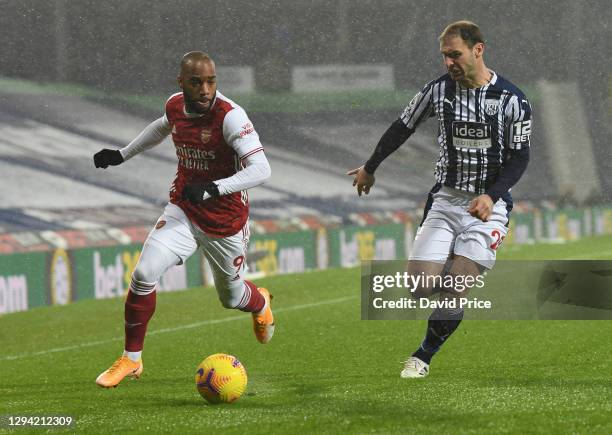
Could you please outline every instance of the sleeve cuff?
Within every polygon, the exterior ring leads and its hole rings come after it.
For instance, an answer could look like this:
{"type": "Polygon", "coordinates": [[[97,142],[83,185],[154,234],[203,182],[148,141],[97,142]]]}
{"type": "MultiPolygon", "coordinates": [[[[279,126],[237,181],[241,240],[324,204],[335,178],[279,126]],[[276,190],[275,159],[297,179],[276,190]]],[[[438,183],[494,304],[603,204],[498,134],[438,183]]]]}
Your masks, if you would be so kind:
{"type": "Polygon", "coordinates": [[[493,204],[494,204],[500,199],[501,195],[501,194],[496,193],[492,192],[487,191],[489,192],[485,192],[485,194],[489,196],[492,200],[493,204]]]}
{"type": "Polygon", "coordinates": [[[369,161],[365,163],[364,168],[364,169],[368,174],[373,175],[377,168],[377,165],[374,164],[369,161]]]}

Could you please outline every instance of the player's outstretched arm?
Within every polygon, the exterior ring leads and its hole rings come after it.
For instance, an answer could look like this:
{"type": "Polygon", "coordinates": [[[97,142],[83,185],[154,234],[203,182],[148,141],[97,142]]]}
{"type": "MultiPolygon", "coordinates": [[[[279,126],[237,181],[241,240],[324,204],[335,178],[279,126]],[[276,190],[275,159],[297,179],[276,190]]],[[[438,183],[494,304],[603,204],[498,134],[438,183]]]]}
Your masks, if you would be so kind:
{"type": "Polygon", "coordinates": [[[385,159],[402,145],[414,131],[406,127],[405,123],[399,118],[388,128],[379,141],[373,153],[364,166],[348,171],[346,175],[354,175],[353,186],[356,186],[358,195],[361,196],[362,192],[369,194],[371,188],[374,184],[375,180],[374,173],[378,167],[385,159]]]}
{"type": "Polygon", "coordinates": [[[120,164],[134,156],[160,143],[164,138],[170,134],[171,128],[165,115],[151,123],[129,144],[120,150],[103,149],[94,155],[94,164],[96,168],[106,168],[109,166],[115,166],[120,164]]]}

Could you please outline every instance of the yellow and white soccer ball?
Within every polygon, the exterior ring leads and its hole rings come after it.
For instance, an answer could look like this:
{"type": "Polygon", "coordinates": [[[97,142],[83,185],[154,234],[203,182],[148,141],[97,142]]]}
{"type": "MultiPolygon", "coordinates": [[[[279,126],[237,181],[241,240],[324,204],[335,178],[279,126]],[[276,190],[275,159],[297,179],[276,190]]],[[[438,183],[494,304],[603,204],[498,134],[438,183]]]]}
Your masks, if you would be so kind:
{"type": "Polygon", "coordinates": [[[237,358],[231,355],[218,353],[211,355],[204,359],[197,369],[195,377],[196,386],[198,391],[204,399],[213,404],[222,403],[232,403],[239,399],[246,389],[247,383],[247,376],[245,368],[237,358]]]}

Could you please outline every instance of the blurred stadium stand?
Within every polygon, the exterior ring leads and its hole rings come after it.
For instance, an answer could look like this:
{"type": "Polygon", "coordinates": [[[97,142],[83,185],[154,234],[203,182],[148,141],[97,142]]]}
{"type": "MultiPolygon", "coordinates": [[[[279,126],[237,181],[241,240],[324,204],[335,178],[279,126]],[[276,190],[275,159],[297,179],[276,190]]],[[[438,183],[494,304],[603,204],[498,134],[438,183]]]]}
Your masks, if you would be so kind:
{"type": "MultiPolygon", "coordinates": [[[[549,142],[539,106],[548,104],[536,90],[538,81],[578,83],[603,193],[600,199],[610,201],[612,164],[610,114],[610,31],[611,13],[607,1],[509,1],[501,5],[481,0],[469,0],[461,3],[439,2],[354,0],[282,2],[263,0],[255,7],[248,1],[217,0],[169,2],[134,0],[129,2],[11,0],[3,3],[0,52],[0,76],[46,83],[78,83],[103,93],[166,96],[176,91],[177,61],[184,52],[197,49],[209,51],[220,65],[253,65],[257,91],[280,94],[289,91],[291,68],[296,65],[386,63],[394,66],[396,88],[410,99],[410,94],[443,71],[436,38],[447,22],[466,17],[480,24],[488,41],[487,64],[525,90],[534,104],[535,118],[533,155],[530,170],[514,191],[516,198],[570,200],[575,198],[557,198],[549,160],[555,144],[549,142]]],[[[0,216],[0,232],[65,228],[83,228],[112,225],[112,216],[99,210],[106,209],[123,222],[153,223],[165,202],[177,163],[169,140],[121,167],[103,171],[94,169],[90,158],[99,148],[123,146],[164,110],[125,105],[123,100],[71,93],[35,93],[0,85],[0,173],[2,177],[0,216]]],[[[380,168],[374,196],[358,201],[345,171],[363,163],[384,131],[403,106],[394,107],[296,113],[281,106],[275,111],[248,110],[261,136],[274,171],[271,182],[250,192],[254,218],[287,218],[302,214],[344,215],[356,211],[413,209],[422,202],[433,181],[433,166],[437,153],[434,122],[420,131],[380,168]]],[[[228,88],[221,91],[243,104],[228,88]]]]}
{"type": "MultiPolygon", "coordinates": [[[[92,155],[102,147],[112,147],[129,142],[149,120],[78,97],[12,94],[1,95],[3,103],[0,113],[0,172],[4,174],[3,203],[0,213],[0,225],[4,230],[16,231],[20,230],[103,225],[95,208],[124,206],[127,220],[131,209],[149,210],[149,222],[155,220],[168,196],[168,190],[177,168],[174,148],[169,139],[118,168],[99,170],[93,168],[92,155]],[[75,224],[73,212],[62,215],[58,209],[80,208],[80,217],[75,224]]],[[[265,185],[251,191],[254,218],[287,218],[302,214],[334,214],[340,216],[357,211],[414,208],[430,187],[431,181],[419,172],[406,174],[399,161],[389,160],[385,174],[376,187],[376,201],[356,201],[350,178],[344,175],[350,164],[357,164],[367,158],[376,139],[386,127],[385,119],[374,122],[371,115],[333,117],[323,114],[298,120],[302,116],[282,114],[277,116],[257,115],[253,117],[273,166],[273,178],[265,185]],[[359,124],[359,117],[370,122],[359,124]]],[[[433,137],[415,136],[416,147],[404,147],[399,154],[404,160],[427,161],[430,173],[437,150],[425,144],[435,141],[433,137]]]]}

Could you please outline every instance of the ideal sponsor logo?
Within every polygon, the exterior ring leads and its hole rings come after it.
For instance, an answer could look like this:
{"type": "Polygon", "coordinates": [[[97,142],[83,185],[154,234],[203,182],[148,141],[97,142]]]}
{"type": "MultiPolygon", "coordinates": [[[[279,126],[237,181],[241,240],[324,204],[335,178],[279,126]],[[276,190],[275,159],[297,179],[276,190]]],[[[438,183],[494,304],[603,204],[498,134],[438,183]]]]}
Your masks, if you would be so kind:
{"type": "Polygon", "coordinates": [[[26,274],[16,275],[0,276],[0,314],[22,311],[26,311],[28,308],[28,287],[26,274]]]}
{"type": "Polygon", "coordinates": [[[490,137],[490,127],[487,123],[471,122],[465,122],[453,121],[453,136],[458,137],[472,139],[481,139],[490,137]]]}
{"type": "Polygon", "coordinates": [[[478,148],[476,149],[489,148],[491,145],[491,127],[488,123],[476,122],[454,121],[452,125],[453,139],[453,143],[456,148],[478,148]]]}

